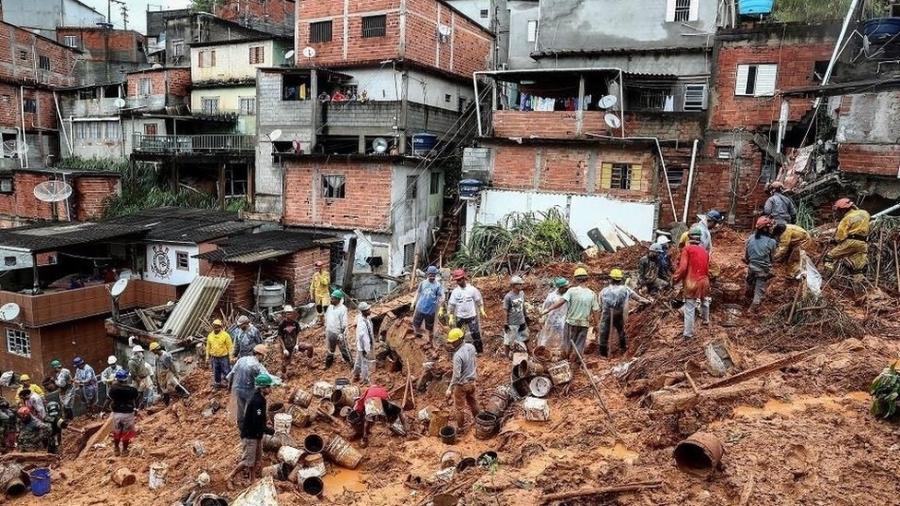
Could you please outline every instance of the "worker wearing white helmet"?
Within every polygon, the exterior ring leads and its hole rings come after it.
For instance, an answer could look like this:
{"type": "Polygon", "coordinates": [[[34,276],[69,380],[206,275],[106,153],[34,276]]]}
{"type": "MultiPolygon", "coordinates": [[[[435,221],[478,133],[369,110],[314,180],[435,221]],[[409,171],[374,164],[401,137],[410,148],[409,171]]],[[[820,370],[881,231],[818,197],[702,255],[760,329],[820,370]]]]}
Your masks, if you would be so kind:
{"type": "Polygon", "coordinates": [[[127,363],[128,378],[133,386],[136,387],[140,394],[138,401],[138,408],[142,408],[147,400],[146,397],[151,388],[152,384],[150,369],[144,358],[144,351],[143,347],[139,345],[135,345],[132,350],[132,355],[127,363]]]}
{"type": "Polygon", "coordinates": [[[102,408],[105,411],[110,401],[109,396],[109,389],[115,381],[115,375],[117,371],[122,370],[122,367],[118,365],[116,355],[110,355],[107,361],[108,367],[101,372],[100,379],[101,383],[105,386],[106,398],[103,403],[102,408]]]}
{"type": "Polygon", "coordinates": [[[525,344],[529,338],[529,330],[526,317],[525,302],[524,281],[522,277],[518,276],[513,276],[510,280],[510,291],[504,296],[503,305],[507,315],[507,320],[505,328],[503,345],[505,353],[510,354],[514,346],[519,346],[525,349],[525,344]]]}
{"type": "Polygon", "coordinates": [[[253,349],[256,345],[262,344],[263,339],[258,329],[245,314],[238,318],[236,326],[230,331],[233,341],[235,349],[234,355],[238,359],[245,356],[249,356],[253,354],[253,349]]]}

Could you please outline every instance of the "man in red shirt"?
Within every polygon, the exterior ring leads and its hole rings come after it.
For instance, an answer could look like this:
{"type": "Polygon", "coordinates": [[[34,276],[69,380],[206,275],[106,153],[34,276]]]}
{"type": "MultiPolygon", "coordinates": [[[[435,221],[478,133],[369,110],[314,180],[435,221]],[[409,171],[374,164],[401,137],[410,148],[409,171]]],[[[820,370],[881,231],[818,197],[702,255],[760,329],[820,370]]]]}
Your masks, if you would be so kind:
{"type": "Polygon", "coordinates": [[[385,388],[375,384],[371,384],[355,402],[353,406],[353,411],[357,414],[353,418],[347,417],[355,431],[354,439],[362,437],[361,446],[367,446],[369,433],[374,419],[370,420],[366,413],[366,402],[370,399],[379,399],[383,406],[388,403],[389,393],[385,388]]]}
{"type": "Polygon", "coordinates": [[[682,309],[684,316],[684,324],[683,337],[692,339],[694,332],[694,325],[696,308],[703,306],[701,310],[704,320],[708,324],[709,307],[707,298],[710,292],[709,269],[709,256],[705,248],[700,245],[702,233],[699,227],[691,227],[688,235],[689,243],[680,253],[679,265],[673,278],[675,282],[683,282],[683,291],[684,305],[682,309]]]}

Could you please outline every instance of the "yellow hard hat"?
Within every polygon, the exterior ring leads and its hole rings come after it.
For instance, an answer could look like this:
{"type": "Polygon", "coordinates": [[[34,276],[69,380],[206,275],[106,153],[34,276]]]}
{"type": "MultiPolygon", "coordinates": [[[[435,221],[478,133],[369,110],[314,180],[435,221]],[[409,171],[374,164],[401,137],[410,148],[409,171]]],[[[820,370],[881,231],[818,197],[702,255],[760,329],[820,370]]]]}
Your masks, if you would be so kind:
{"type": "Polygon", "coordinates": [[[574,273],[574,277],[587,277],[588,273],[586,269],[582,267],[579,267],[575,269],[574,273]]]}
{"type": "Polygon", "coordinates": [[[221,326],[223,325],[221,320],[219,319],[215,319],[212,323],[213,326],[221,326]]]}
{"type": "Polygon", "coordinates": [[[20,377],[20,381],[23,382],[27,381],[31,381],[31,379],[29,375],[27,374],[22,374],[20,377]]]}
{"type": "Polygon", "coordinates": [[[446,339],[448,343],[453,343],[463,338],[464,334],[463,330],[459,328],[454,328],[449,331],[446,339]]]}
{"type": "Polygon", "coordinates": [[[622,270],[617,268],[615,268],[611,270],[609,274],[612,279],[617,280],[621,280],[624,278],[624,274],[622,270]]]}
{"type": "Polygon", "coordinates": [[[151,342],[149,346],[149,350],[152,351],[156,350],[160,348],[160,346],[158,342],[151,342]]]}

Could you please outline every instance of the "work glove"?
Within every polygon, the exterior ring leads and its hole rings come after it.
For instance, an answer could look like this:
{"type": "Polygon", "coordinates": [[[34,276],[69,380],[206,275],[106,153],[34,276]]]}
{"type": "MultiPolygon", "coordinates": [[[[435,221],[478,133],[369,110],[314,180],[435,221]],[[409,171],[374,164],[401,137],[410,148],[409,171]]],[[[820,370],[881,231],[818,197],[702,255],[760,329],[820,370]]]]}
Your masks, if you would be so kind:
{"type": "Polygon", "coordinates": [[[296,345],[295,346],[293,349],[294,352],[297,353],[299,352],[299,345],[300,344],[296,345]]]}
{"type": "Polygon", "coordinates": [[[441,306],[438,311],[438,318],[441,319],[444,317],[445,313],[445,308],[442,306],[441,306]]]}
{"type": "Polygon", "coordinates": [[[286,349],[283,349],[283,356],[286,358],[290,356],[290,352],[286,349]]]}
{"type": "Polygon", "coordinates": [[[448,319],[449,326],[451,327],[455,327],[456,318],[455,315],[450,315],[448,319]]]}
{"type": "Polygon", "coordinates": [[[482,317],[486,317],[487,316],[483,305],[482,307],[481,305],[480,310],[480,314],[482,317]]]}
{"type": "Polygon", "coordinates": [[[452,392],[452,388],[450,387],[449,386],[445,393],[445,398],[449,400],[451,397],[452,392]]]}

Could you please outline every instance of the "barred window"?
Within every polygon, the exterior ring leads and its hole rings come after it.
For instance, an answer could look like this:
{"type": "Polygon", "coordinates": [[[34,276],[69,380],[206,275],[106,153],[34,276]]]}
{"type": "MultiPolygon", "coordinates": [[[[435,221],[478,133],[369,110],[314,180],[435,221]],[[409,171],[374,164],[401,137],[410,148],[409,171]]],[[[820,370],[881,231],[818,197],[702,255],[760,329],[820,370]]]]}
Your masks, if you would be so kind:
{"type": "Polygon", "coordinates": [[[676,0],[675,11],[675,22],[685,22],[690,20],[691,4],[691,0],[676,0]]]}
{"type": "Polygon", "coordinates": [[[11,354],[30,358],[31,356],[30,336],[22,330],[18,329],[7,329],[6,333],[7,341],[7,351],[11,354]]]}
{"type": "Polygon", "coordinates": [[[315,22],[309,24],[309,43],[315,43],[328,42],[332,40],[332,21],[328,20],[328,21],[315,22]]]}
{"type": "Polygon", "coordinates": [[[151,94],[151,78],[141,78],[139,82],[139,95],[146,96],[151,94]]]}
{"type": "Polygon", "coordinates": [[[201,108],[203,113],[208,115],[217,114],[219,109],[219,97],[203,97],[201,100],[201,108]]]}
{"type": "Polygon", "coordinates": [[[386,15],[379,15],[375,16],[362,17],[362,35],[364,38],[381,37],[386,35],[386,15]]]}
{"type": "Polygon", "coordinates": [[[255,97],[239,97],[239,111],[241,115],[255,115],[256,111],[255,102],[255,97]]]}
{"type": "Polygon", "coordinates": [[[69,46],[67,47],[77,48],[78,46],[78,41],[77,36],[71,35],[66,35],[63,37],[64,41],[64,45],[69,46]]]}
{"type": "Polygon", "coordinates": [[[265,60],[265,55],[264,46],[253,46],[249,48],[249,64],[263,64],[265,60]]]}
{"type": "Polygon", "coordinates": [[[600,187],[604,189],[641,190],[642,182],[642,166],[639,164],[615,163],[603,163],[601,167],[600,187]]]}
{"type": "Polygon", "coordinates": [[[340,175],[324,175],[322,178],[322,182],[323,196],[326,198],[345,198],[345,177],[340,175]]]}

